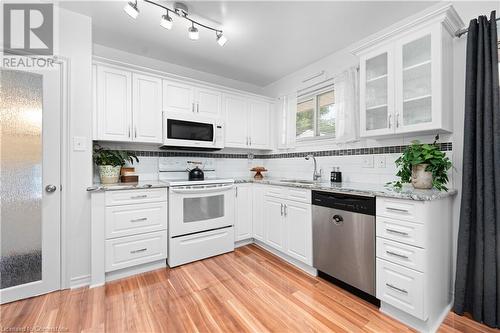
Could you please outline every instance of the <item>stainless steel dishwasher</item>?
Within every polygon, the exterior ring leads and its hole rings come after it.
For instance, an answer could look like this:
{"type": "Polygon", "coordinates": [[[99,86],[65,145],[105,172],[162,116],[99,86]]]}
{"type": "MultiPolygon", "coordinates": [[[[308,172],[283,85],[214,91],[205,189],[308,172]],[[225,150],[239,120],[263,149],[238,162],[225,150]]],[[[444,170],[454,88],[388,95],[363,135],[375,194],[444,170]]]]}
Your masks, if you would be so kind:
{"type": "Polygon", "coordinates": [[[312,191],[313,243],[313,266],[320,271],[348,285],[375,297],[375,198],[371,197],[316,191],[312,191]]]}

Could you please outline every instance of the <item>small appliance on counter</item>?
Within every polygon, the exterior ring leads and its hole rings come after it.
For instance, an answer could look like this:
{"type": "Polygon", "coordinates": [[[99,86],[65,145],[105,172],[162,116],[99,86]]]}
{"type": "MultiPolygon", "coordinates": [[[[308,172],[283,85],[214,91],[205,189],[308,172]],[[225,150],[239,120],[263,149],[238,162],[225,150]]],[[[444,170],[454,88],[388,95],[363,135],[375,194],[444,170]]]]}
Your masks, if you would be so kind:
{"type": "Polygon", "coordinates": [[[200,181],[204,180],[204,173],[202,169],[199,166],[203,164],[202,162],[190,161],[187,162],[188,166],[187,171],[189,172],[188,176],[188,180],[191,181],[200,181]]]}
{"type": "Polygon", "coordinates": [[[341,183],[342,181],[342,172],[341,172],[339,167],[333,167],[333,169],[331,173],[330,180],[332,182],[337,183],[341,183]]]}

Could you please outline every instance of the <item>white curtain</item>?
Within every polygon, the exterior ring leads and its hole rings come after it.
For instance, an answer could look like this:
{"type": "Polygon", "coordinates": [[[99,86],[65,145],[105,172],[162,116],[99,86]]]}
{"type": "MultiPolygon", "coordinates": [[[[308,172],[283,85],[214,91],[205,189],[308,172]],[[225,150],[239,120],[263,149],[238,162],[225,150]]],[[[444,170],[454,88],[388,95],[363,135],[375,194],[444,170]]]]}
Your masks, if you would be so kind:
{"type": "Polygon", "coordinates": [[[345,143],[355,141],[359,138],[359,75],[356,67],[352,67],[338,75],[334,79],[335,101],[336,114],[337,118],[336,125],[336,140],[340,143],[345,143]]]}

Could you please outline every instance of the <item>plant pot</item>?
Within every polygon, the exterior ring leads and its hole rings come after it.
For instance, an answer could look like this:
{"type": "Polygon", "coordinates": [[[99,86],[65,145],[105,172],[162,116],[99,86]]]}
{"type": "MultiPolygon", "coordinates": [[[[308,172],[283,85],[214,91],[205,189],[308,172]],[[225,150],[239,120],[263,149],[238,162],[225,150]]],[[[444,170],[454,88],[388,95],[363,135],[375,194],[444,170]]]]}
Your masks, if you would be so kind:
{"type": "Polygon", "coordinates": [[[426,167],[430,164],[420,164],[416,165],[412,165],[412,184],[415,189],[432,189],[433,185],[432,183],[433,179],[432,172],[426,171],[425,172],[426,167]]]}
{"type": "Polygon", "coordinates": [[[101,166],[98,166],[99,170],[99,174],[101,183],[104,184],[113,184],[118,182],[120,174],[121,166],[104,165],[100,165],[101,166]]]}

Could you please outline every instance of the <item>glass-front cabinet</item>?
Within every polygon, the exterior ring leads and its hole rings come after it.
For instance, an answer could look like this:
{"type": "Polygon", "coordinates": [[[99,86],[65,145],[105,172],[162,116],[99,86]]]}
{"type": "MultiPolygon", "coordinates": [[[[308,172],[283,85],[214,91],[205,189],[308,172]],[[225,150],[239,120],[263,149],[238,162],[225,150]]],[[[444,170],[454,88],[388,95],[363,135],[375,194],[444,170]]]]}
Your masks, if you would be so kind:
{"type": "Polygon", "coordinates": [[[451,99],[452,71],[451,35],[440,21],[402,34],[378,45],[374,45],[360,52],[360,113],[361,137],[418,132],[452,132],[452,103],[451,99]]]}

